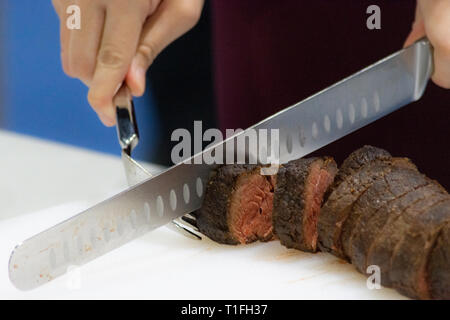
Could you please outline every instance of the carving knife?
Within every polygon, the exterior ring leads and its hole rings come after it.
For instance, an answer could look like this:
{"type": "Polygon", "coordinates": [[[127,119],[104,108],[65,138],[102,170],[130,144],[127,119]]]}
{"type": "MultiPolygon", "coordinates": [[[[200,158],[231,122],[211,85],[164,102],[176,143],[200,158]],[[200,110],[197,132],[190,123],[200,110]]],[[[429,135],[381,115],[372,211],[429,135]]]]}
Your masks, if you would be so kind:
{"type": "MultiPolygon", "coordinates": [[[[190,164],[202,159],[203,153],[222,147],[226,140],[165,171],[107,200],[102,202],[55,226],[26,240],[15,248],[11,255],[9,263],[9,278],[18,289],[29,290],[37,287],[65,273],[69,267],[82,265],[159,227],[167,224],[175,219],[200,208],[209,174],[215,165],[201,164],[190,164]]],[[[401,50],[312,96],[267,118],[249,129],[279,129],[279,142],[280,162],[284,162],[304,156],[420,98],[432,73],[432,47],[427,39],[422,39],[409,47],[401,50]]],[[[243,131],[228,139],[229,142],[247,131],[243,131]]]]}

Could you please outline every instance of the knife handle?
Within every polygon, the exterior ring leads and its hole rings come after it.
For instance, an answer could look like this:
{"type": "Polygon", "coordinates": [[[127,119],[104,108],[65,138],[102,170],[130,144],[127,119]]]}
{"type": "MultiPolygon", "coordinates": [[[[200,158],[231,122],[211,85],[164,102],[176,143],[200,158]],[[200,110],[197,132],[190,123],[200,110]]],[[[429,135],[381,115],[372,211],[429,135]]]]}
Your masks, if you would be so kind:
{"type": "Polygon", "coordinates": [[[129,89],[124,82],[114,97],[114,103],[116,107],[116,114],[117,124],[116,126],[119,143],[123,151],[130,156],[132,151],[138,143],[139,138],[139,134],[135,115],[134,106],[131,93],[129,89]]]}

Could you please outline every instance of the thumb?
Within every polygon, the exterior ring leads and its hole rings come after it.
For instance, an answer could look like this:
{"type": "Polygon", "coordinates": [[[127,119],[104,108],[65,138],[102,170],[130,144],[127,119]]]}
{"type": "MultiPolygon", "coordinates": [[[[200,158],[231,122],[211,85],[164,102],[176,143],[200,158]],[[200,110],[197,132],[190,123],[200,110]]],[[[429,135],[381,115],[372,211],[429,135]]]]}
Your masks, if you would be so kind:
{"type": "Polygon", "coordinates": [[[145,45],[139,44],[138,51],[133,59],[129,70],[127,74],[125,79],[130,90],[133,96],[138,97],[142,96],[144,94],[146,86],[146,73],[148,69],[152,63],[156,54],[155,52],[145,45]]]}
{"type": "Polygon", "coordinates": [[[406,40],[404,44],[404,48],[411,45],[418,40],[426,35],[425,27],[422,15],[420,11],[419,6],[418,7],[417,5],[416,10],[415,20],[412,26],[412,29],[406,40]]]}
{"type": "Polygon", "coordinates": [[[404,47],[410,46],[411,45],[418,40],[426,35],[424,24],[422,21],[417,22],[416,20],[413,25],[412,30],[408,36],[404,44],[404,47]]]}
{"type": "Polygon", "coordinates": [[[126,81],[131,91],[134,96],[140,96],[144,94],[145,90],[146,72],[158,54],[172,42],[192,28],[199,20],[202,10],[204,0],[163,0],[153,14],[149,17],[144,25],[138,47],[126,77],[126,81]]]}

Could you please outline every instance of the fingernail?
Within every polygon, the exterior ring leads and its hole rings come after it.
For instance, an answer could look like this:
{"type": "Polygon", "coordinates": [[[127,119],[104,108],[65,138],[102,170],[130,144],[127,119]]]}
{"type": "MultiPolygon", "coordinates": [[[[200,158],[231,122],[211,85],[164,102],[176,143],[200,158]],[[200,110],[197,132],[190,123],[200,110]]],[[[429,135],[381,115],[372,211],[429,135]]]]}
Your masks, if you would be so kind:
{"type": "Polygon", "coordinates": [[[146,70],[138,61],[138,59],[134,59],[133,64],[133,70],[134,76],[139,87],[139,92],[142,93],[144,92],[145,88],[145,84],[146,70]]]}
{"type": "Polygon", "coordinates": [[[145,69],[141,68],[138,68],[136,72],[137,72],[138,86],[139,84],[140,93],[143,94],[144,94],[145,90],[145,81],[146,73],[145,69]]]}
{"type": "Polygon", "coordinates": [[[116,111],[114,106],[110,108],[109,108],[105,111],[107,111],[106,113],[107,117],[113,121],[114,122],[115,122],[116,116],[116,111]]]}
{"type": "Polygon", "coordinates": [[[107,126],[111,126],[115,125],[116,120],[116,116],[114,110],[114,108],[108,108],[104,110],[103,111],[103,112],[99,114],[99,117],[102,122],[107,126]]]}
{"type": "Polygon", "coordinates": [[[146,75],[146,72],[144,68],[140,66],[138,66],[136,70],[136,74],[137,76],[140,80],[144,80],[146,75]]]}
{"type": "Polygon", "coordinates": [[[107,116],[103,115],[99,115],[99,117],[101,121],[104,125],[109,127],[114,126],[115,122],[116,121],[112,119],[107,116]]]}

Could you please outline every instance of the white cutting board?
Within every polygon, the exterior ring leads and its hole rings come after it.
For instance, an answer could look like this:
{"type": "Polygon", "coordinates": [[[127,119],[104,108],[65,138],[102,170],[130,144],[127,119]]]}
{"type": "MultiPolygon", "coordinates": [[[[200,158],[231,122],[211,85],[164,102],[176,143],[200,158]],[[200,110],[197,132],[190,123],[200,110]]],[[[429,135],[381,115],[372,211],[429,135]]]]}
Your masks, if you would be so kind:
{"type": "MultiPolygon", "coordinates": [[[[197,241],[186,238],[163,227],[81,267],[37,289],[27,292],[22,292],[15,289],[8,279],[8,264],[9,254],[17,243],[81,211],[93,203],[118,190],[117,183],[122,180],[122,189],[126,186],[119,159],[95,153],[0,132],[0,144],[16,145],[16,154],[34,152],[31,156],[38,165],[34,167],[30,161],[26,170],[47,171],[47,179],[33,182],[33,175],[24,175],[23,181],[15,181],[18,191],[23,195],[34,193],[32,199],[38,199],[40,192],[46,201],[32,205],[38,208],[46,203],[44,208],[24,214],[15,204],[11,211],[22,213],[0,218],[0,299],[106,299],[110,298],[119,299],[400,299],[404,298],[393,290],[385,288],[369,290],[366,285],[366,277],[360,274],[350,265],[328,254],[310,254],[284,248],[276,241],[245,246],[228,246],[216,244],[208,239],[197,241]],[[60,196],[64,191],[60,190],[51,208],[47,204],[53,200],[44,191],[57,183],[61,183],[60,176],[65,170],[59,160],[76,159],[77,163],[89,163],[89,169],[80,165],[70,167],[74,178],[59,187],[71,195],[60,196]],[[77,186],[77,177],[90,176],[89,186],[77,186]],[[61,198],[73,200],[61,204],[61,198]],[[89,174],[97,169],[95,177],[89,174]],[[118,171],[108,171],[105,166],[118,171]],[[98,190],[94,197],[91,191],[98,190]],[[36,189],[38,183],[43,185],[36,189]],[[86,194],[83,200],[83,189],[86,194]]],[[[0,189],[9,190],[4,175],[19,169],[22,164],[11,161],[3,172],[0,189]]],[[[8,208],[7,198],[1,198],[2,206],[8,208]]],[[[17,196],[13,188],[11,197],[17,196]]]]}
{"type": "Polygon", "coordinates": [[[6,220],[0,223],[0,263],[2,270],[0,277],[0,298],[60,298],[83,298],[185,299],[316,299],[320,298],[341,299],[395,299],[403,298],[391,289],[369,290],[366,285],[366,278],[355,271],[352,266],[341,261],[328,254],[310,254],[284,248],[277,241],[235,247],[231,246],[219,245],[209,240],[197,241],[183,237],[165,228],[161,228],[114,251],[39,288],[29,292],[18,291],[9,282],[7,275],[7,266],[9,254],[16,243],[76,213],[84,208],[82,204],[73,203],[6,220]]]}

